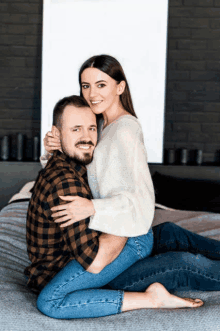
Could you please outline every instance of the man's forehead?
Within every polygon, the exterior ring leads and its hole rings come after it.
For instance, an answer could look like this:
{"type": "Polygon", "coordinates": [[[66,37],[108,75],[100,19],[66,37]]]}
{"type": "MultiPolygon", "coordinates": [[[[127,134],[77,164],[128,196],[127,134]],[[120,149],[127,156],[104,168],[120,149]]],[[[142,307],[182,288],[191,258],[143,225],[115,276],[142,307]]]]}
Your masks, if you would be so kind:
{"type": "Polygon", "coordinates": [[[75,114],[82,112],[89,112],[93,113],[90,107],[88,106],[78,107],[74,105],[70,104],[71,105],[67,105],[64,109],[64,112],[66,112],[77,113],[75,114]]]}
{"type": "Polygon", "coordinates": [[[63,121],[69,126],[73,126],[73,122],[75,126],[82,126],[95,125],[96,123],[96,117],[89,107],[76,107],[72,105],[69,105],[65,107],[63,115],[63,121]]]}

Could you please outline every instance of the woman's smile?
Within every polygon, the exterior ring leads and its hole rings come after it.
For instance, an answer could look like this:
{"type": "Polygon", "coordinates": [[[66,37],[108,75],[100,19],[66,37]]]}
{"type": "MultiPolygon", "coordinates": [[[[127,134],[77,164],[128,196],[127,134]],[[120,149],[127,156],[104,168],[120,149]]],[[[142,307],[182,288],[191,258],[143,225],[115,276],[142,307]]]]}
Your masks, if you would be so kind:
{"type": "Polygon", "coordinates": [[[102,100],[97,101],[93,101],[91,100],[90,102],[92,106],[96,106],[100,104],[102,101],[102,100]]]}

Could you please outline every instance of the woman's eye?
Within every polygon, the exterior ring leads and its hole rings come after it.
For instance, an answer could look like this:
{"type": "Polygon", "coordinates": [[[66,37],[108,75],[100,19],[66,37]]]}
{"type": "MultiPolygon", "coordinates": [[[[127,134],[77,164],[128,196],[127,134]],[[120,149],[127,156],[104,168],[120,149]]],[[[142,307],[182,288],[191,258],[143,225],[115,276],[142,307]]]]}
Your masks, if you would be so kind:
{"type": "Polygon", "coordinates": [[[82,85],[83,90],[84,89],[86,89],[90,86],[86,85],[82,85]]]}
{"type": "Polygon", "coordinates": [[[99,84],[98,87],[102,88],[106,86],[105,84],[99,84]]]}

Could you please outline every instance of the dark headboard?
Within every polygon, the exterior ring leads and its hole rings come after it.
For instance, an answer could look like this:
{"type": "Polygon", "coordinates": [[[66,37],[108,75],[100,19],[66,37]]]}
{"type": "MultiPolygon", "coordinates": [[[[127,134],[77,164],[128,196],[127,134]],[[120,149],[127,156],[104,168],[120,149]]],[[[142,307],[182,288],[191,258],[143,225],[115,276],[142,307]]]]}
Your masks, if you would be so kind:
{"type": "Polygon", "coordinates": [[[36,162],[0,162],[0,209],[7,204],[11,197],[15,194],[19,192],[20,190],[27,182],[35,180],[41,167],[40,163],[36,162]]]}
{"type": "MultiPolygon", "coordinates": [[[[41,170],[41,166],[39,162],[0,162],[0,209],[7,204],[7,203],[13,195],[19,192],[19,191],[27,182],[35,180],[37,176],[39,171],[41,170]]],[[[212,166],[192,166],[170,165],[153,164],[149,164],[149,166],[152,176],[156,171],[162,174],[176,177],[181,178],[200,179],[205,180],[209,180],[220,181],[220,167],[212,166]]]]}

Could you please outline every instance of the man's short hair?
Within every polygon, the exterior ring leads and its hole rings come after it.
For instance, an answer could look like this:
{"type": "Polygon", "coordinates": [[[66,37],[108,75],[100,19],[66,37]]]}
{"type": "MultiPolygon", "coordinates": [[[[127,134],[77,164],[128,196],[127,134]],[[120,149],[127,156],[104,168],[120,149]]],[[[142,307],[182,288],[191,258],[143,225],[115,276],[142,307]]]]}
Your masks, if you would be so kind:
{"type": "Polygon", "coordinates": [[[85,107],[89,107],[88,103],[87,102],[83,97],[75,95],[71,95],[73,96],[65,97],[58,101],[54,108],[53,113],[53,125],[59,128],[61,128],[62,124],[62,118],[63,112],[66,106],[68,105],[72,105],[78,108],[85,107]]]}

